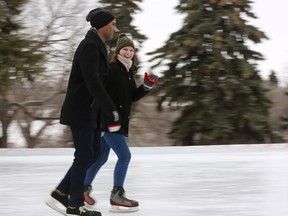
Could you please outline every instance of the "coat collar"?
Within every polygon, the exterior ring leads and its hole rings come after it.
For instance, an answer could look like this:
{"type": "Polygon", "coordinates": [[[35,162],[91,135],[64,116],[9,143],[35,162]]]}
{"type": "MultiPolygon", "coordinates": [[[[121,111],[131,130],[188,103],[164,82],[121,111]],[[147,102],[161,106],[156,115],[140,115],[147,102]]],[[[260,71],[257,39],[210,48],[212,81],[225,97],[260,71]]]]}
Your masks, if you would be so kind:
{"type": "Polygon", "coordinates": [[[97,31],[92,28],[87,32],[87,33],[85,37],[90,39],[96,42],[99,46],[101,51],[104,56],[108,66],[109,63],[108,52],[106,45],[99,35],[97,31]]]}
{"type": "Polygon", "coordinates": [[[120,67],[120,69],[121,73],[125,75],[125,76],[132,77],[133,75],[133,71],[131,68],[128,73],[127,70],[125,66],[124,67],[124,63],[123,65],[117,58],[117,63],[120,67]]]}

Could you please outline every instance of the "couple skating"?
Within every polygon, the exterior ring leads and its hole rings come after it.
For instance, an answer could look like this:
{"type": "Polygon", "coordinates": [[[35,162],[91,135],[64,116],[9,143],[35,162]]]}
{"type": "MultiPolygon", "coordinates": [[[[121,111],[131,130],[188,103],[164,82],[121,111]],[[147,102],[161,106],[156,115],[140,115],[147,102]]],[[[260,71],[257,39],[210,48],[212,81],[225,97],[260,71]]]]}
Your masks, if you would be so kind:
{"type": "Polygon", "coordinates": [[[73,216],[77,215],[86,216],[102,216],[99,211],[89,209],[85,206],[85,202],[90,205],[94,205],[95,201],[90,195],[93,180],[103,164],[107,161],[111,147],[116,154],[118,158],[114,171],[114,180],[110,198],[111,211],[122,211],[122,208],[132,211],[138,210],[138,202],[134,200],[129,199],[125,196],[124,183],[131,156],[127,141],[131,103],[142,98],[151,90],[158,80],[158,77],[152,74],[145,73],[143,84],[137,87],[133,76],[135,48],[133,41],[124,34],[119,34],[114,55],[109,64],[107,49],[104,41],[112,39],[116,28],[116,19],[109,11],[99,8],[89,12],[86,18],[90,23],[92,27],[78,46],[73,59],[72,68],[68,84],[67,93],[61,110],[60,123],[70,126],[75,150],[73,163],[64,177],[55,190],[52,191],[51,196],[47,201],[47,205],[63,214],[73,216]],[[60,204],[66,208],[64,210],[56,204],[60,204]]]}

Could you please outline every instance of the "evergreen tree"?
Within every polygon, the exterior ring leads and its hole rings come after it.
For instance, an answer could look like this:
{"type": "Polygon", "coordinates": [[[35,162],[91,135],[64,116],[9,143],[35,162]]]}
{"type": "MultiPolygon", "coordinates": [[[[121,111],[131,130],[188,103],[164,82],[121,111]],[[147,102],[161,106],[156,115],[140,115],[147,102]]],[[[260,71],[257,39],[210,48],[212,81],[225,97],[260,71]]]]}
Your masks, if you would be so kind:
{"type": "MultiPolygon", "coordinates": [[[[137,4],[137,2],[142,2],[142,0],[101,0],[98,2],[102,3],[104,8],[110,11],[115,15],[117,23],[117,27],[119,30],[119,32],[116,32],[114,37],[112,40],[105,42],[108,46],[110,53],[112,53],[115,49],[117,40],[119,33],[124,33],[134,41],[137,50],[138,49],[140,48],[142,44],[147,38],[144,34],[143,36],[133,24],[132,26],[133,16],[135,14],[141,11],[141,9],[137,4]]],[[[137,52],[136,54],[136,62],[137,60],[137,52]]]]}
{"type": "Polygon", "coordinates": [[[11,105],[7,99],[7,93],[10,87],[18,82],[32,82],[37,74],[43,71],[42,64],[42,60],[44,60],[44,55],[40,51],[36,49],[37,41],[28,39],[19,33],[22,27],[21,23],[17,20],[18,16],[21,12],[22,6],[28,1],[24,0],[1,0],[0,3],[0,124],[1,126],[0,148],[7,147],[8,133],[8,128],[13,119],[13,112],[11,112],[11,105]]]}
{"type": "Polygon", "coordinates": [[[149,54],[153,55],[152,61],[157,61],[156,67],[165,61],[168,68],[164,72],[158,89],[165,92],[172,102],[182,103],[184,105],[180,117],[176,120],[169,136],[184,145],[221,144],[244,143],[262,143],[279,141],[278,137],[274,136],[268,122],[268,111],[270,103],[261,86],[262,80],[257,71],[255,62],[262,59],[262,55],[250,49],[247,45],[247,41],[259,43],[266,38],[265,34],[249,24],[245,18],[257,18],[251,11],[251,1],[247,0],[180,0],[180,4],[175,8],[186,15],[182,28],[171,35],[165,46],[149,54]]]}
{"type": "Polygon", "coordinates": [[[271,70],[269,77],[269,81],[277,86],[278,85],[278,81],[275,71],[271,70]]]}
{"type": "Polygon", "coordinates": [[[21,12],[21,7],[28,1],[24,0],[1,0],[0,5],[0,73],[0,92],[1,94],[7,90],[10,86],[19,81],[33,81],[35,75],[43,71],[42,65],[43,55],[39,51],[34,49],[37,42],[32,40],[26,39],[23,35],[19,34],[19,30],[22,28],[21,23],[16,21],[18,16],[21,12]]]}

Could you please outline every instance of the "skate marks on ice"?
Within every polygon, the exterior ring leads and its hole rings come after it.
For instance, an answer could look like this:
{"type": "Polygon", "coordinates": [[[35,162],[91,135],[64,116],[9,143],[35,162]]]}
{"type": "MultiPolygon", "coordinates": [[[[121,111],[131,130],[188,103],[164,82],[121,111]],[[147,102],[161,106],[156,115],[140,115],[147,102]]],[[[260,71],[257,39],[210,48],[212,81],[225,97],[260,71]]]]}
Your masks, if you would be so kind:
{"type": "MultiPolygon", "coordinates": [[[[288,216],[288,144],[278,144],[276,145],[251,145],[184,147],[171,147],[131,148],[132,158],[126,179],[125,188],[130,197],[139,201],[139,211],[128,214],[134,216],[250,216],[288,216]]],[[[0,149],[0,156],[0,214],[18,216],[56,216],[60,214],[48,207],[45,202],[50,193],[63,177],[72,162],[73,149],[0,149]]],[[[103,216],[115,215],[110,209],[109,198],[113,182],[113,171],[116,159],[115,155],[111,153],[109,160],[103,167],[94,181],[92,194],[97,200],[97,204],[92,208],[102,212],[103,216]]]]}

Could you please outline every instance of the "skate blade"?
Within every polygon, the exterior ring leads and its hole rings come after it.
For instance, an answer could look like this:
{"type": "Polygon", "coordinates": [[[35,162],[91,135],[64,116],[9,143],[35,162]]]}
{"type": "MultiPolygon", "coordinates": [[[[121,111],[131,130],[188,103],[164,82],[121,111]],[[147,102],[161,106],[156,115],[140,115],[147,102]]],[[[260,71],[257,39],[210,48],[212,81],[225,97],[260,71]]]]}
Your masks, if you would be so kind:
{"type": "Polygon", "coordinates": [[[111,207],[110,212],[119,213],[124,213],[135,212],[139,210],[138,206],[136,207],[127,207],[121,206],[111,205],[111,207]]]}
{"type": "Polygon", "coordinates": [[[49,207],[58,212],[61,214],[65,215],[66,216],[66,209],[64,209],[62,204],[57,201],[57,200],[52,197],[49,197],[45,202],[49,207]]]}

